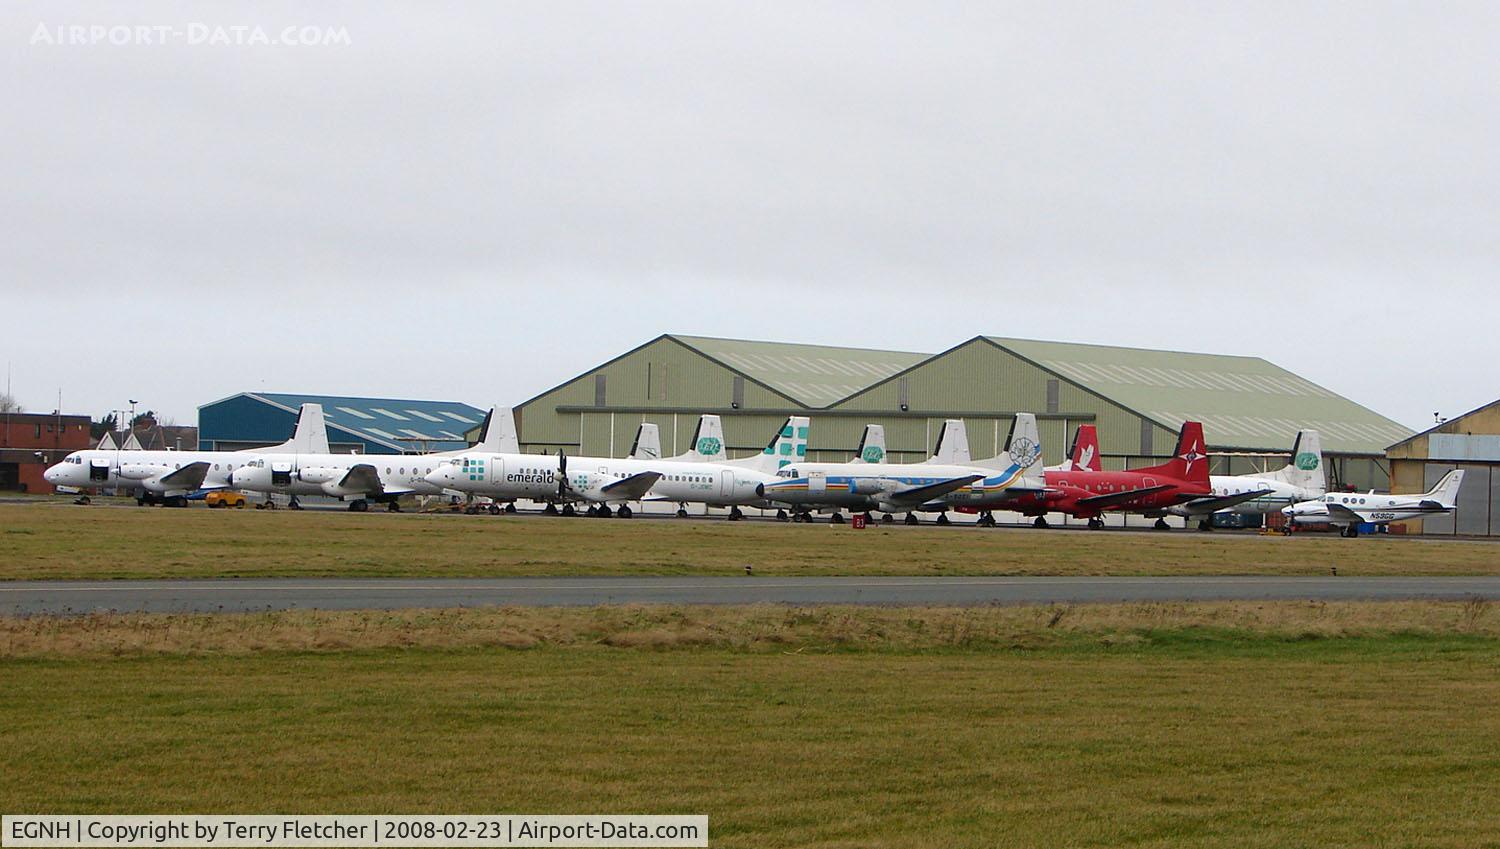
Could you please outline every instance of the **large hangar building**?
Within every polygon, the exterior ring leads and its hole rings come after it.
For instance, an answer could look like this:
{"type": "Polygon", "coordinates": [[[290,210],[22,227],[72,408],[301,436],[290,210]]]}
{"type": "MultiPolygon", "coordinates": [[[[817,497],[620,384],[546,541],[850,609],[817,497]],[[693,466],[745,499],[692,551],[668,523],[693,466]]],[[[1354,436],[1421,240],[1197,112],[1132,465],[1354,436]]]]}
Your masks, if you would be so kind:
{"type": "Polygon", "coordinates": [[[1319,429],[1333,483],[1385,490],[1389,485],[1386,447],[1413,434],[1410,429],[1260,358],[978,336],[938,354],[726,339],[665,334],[518,405],[517,418],[524,450],[620,455],[628,451],[638,423],[649,420],[660,427],[664,452],[686,452],[698,414],[715,412],[723,417],[726,443],[733,457],[759,452],[788,413],[811,416],[809,458],[832,461],[849,459],[867,422],[885,426],[890,460],[903,462],[923,459],[931,452],[944,419],[964,418],[975,458],[993,455],[1002,447],[1015,411],[1037,413],[1048,464],[1061,461],[1076,424],[1097,424],[1105,468],[1125,468],[1159,461],[1170,453],[1183,420],[1202,419],[1217,473],[1243,473],[1281,464],[1299,426],[1319,429]]]}
{"type": "Polygon", "coordinates": [[[289,438],[302,403],[320,403],[324,410],[331,451],[338,453],[401,454],[457,450],[468,446],[463,434],[483,421],[486,412],[470,405],[453,402],[254,392],[242,392],[199,407],[199,450],[241,450],[277,444],[289,438]]]}
{"type": "Polygon", "coordinates": [[[1430,490],[1449,470],[1464,469],[1465,476],[1458,495],[1457,510],[1452,514],[1404,523],[1412,530],[1433,535],[1471,534],[1476,535],[1500,535],[1500,401],[1495,401],[1398,442],[1389,448],[1394,491],[1419,492],[1430,490]]]}

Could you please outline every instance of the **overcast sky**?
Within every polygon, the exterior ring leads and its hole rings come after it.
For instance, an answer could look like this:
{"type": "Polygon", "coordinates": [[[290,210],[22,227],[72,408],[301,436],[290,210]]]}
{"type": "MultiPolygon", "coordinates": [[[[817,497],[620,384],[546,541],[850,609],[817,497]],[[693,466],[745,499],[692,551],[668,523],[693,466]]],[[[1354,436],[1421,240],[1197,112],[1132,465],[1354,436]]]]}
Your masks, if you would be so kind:
{"type": "Polygon", "coordinates": [[[0,359],[10,363],[16,397],[29,408],[98,414],[133,399],[189,424],[198,405],[245,389],[516,403],[664,331],[937,352],[979,333],[1263,356],[1416,429],[1500,397],[1497,271],[1500,261],[1500,3],[944,3],[129,4],[5,3],[0,146],[0,359]],[[215,27],[258,26],[270,41],[300,25],[342,29],[347,45],[194,44],[215,27]],[[66,25],[173,27],[166,44],[67,44],[66,25]]]}

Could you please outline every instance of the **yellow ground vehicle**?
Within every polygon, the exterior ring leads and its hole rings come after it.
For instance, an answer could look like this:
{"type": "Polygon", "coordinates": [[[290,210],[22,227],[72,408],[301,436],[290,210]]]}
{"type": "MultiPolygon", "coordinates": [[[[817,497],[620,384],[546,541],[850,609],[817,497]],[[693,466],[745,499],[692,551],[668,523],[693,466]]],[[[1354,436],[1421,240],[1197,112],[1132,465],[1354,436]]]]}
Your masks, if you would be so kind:
{"type": "Polygon", "coordinates": [[[224,490],[217,490],[207,493],[204,497],[204,502],[210,508],[245,508],[247,501],[245,496],[239,492],[224,490]]]}

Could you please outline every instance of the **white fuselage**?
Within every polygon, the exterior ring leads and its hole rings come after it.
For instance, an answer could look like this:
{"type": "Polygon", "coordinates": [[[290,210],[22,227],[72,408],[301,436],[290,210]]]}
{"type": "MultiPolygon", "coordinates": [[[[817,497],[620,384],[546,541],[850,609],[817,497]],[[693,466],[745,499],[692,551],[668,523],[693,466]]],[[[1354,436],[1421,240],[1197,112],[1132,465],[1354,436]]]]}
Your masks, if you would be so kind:
{"type": "Polygon", "coordinates": [[[439,454],[411,455],[358,454],[257,454],[233,473],[232,484],[235,488],[267,494],[308,495],[324,495],[338,498],[404,494],[437,495],[443,491],[427,481],[425,477],[457,452],[446,452],[439,454]],[[362,478],[346,482],[350,471],[359,465],[373,467],[379,486],[372,486],[373,481],[362,478]]]}
{"type": "Polygon", "coordinates": [[[1336,526],[1346,526],[1352,523],[1352,517],[1329,510],[1329,504],[1336,504],[1358,515],[1360,521],[1376,524],[1430,516],[1447,512],[1452,509],[1435,505],[1427,495],[1384,495],[1369,493],[1329,493],[1319,499],[1296,503],[1281,510],[1291,522],[1299,524],[1326,524],[1336,526]]]}
{"type": "Polygon", "coordinates": [[[1301,487],[1272,478],[1249,475],[1210,475],[1210,482],[1215,499],[1265,490],[1271,491],[1255,498],[1221,510],[1194,510],[1193,502],[1170,506],[1163,511],[1169,514],[1180,516],[1198,516],[1216,512],[1254,513],[1263,514],[1277,512],[1290,505],[1300,502],[1320,498],[1325,492],[1320,488],[1301,487]]]}
{"type": "Polygon", "coordinates": [[[1022,470],[1013,464],[1003,472],[979,466],[930,463],[817,463],[797,462],[779,469],[775,482],[763,488],[764,496],[771,501],[807,507],[844,507],[892,512],[911,510],[921,505],[895,501],[901,491],[940,484],[947,481],[980,475],[984,478],[932,499],[932,506],[942,508],[984,503],[995,499],[1004,491],[1021,480],[1022,470]]]}
{"type": "Polygon", "coordinates": [[[775,477],[729,464],[692,462],[683,460],[650,460],[577,456],[567,458],[567,487],[560,486],[560,460],[556,455],[481,453],[472,452],[456,456],[440,466],[427,478],[430,485],[502,499],[522,498],[540,501],[565,501],[578,500],[605,503],[632,501],[637,497],[622,498],[603,491],[606,486],[640,474],[655,473],[662,475],[651,487],[647,498],[683,503],[699,503],[720,506],[745,506],[760,503],[755,487],[775,477]]]}
{"type": "Polygon", "coordinates": [[[201,462],[207,464],[206,474],[200,488],[222,488],[228,485],[228,474],[241,466],[252,456],[250,452],[87,449],[71,452],[63,461],[48,468],[44,473],[44,479],[56,486],[79,488],[107,487],[120,488],[136,488],[158,494],[188,492],[188,488],[161,482],[163,478],[188,465],[201,462]]]}

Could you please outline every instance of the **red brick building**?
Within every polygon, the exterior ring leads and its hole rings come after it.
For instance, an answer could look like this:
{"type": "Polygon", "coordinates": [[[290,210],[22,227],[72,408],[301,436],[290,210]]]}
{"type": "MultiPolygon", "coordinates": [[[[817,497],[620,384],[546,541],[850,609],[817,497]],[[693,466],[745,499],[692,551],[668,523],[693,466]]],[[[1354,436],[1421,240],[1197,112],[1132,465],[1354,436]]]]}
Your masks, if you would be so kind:
{"type": "Polygon", "coordinates": [[[54,488],[43,479],[44,470],[73,451],[91,447],[90,429],[91,421],[89,416],[27,413],[0,413],[0,490],[21,491],[35,493],[51,493],[54,488]]]}

